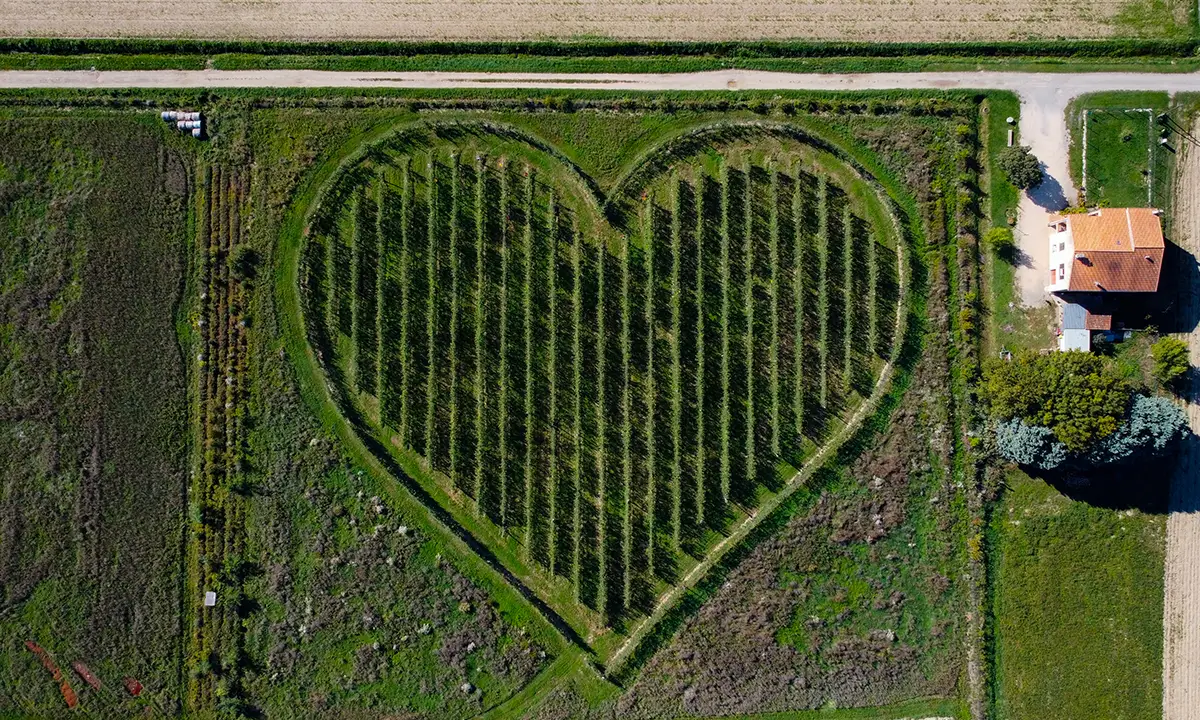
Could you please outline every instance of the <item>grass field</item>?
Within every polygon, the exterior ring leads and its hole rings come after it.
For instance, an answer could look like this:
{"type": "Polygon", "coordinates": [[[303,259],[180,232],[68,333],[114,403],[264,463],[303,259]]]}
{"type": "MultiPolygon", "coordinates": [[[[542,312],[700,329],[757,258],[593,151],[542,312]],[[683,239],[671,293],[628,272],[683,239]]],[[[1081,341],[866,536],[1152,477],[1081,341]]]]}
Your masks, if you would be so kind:
{"type": "Polygon", "coordinates": [[[1159,718],[1162,712],[1162,599],[1165,497],[1156,497],[1154,487],[1133,497],[1082,496],[1073,500],[1041,480],[1014,471],[1008,478],[1009,487],[993,516],[996,557],[995,561],[996,707],[1000,718],[1045,718],[1047,711],[1060,718],[1159,718]]]}
{"type": "Polygon", "coordinates": [[[1146,207],[1165,202],[1169,196],[1172,179],[1173,155],[1183,140],[1174,134],[1169,140],[1170,148],[1159,144],[1163,128],[1157,117],[1168,110],[1168,99],[1166,93],[1100,93],[1077,98],[1068,110],[1072,123],[1072,174],[1082,179],[1088,204],[1101,203],[1116,207],[1146,207]]]}
{"type": "Polygon", "coordinates": [[[71,675],[83,706],[102,713],[179,712],[182,699],[182,626],[183,584],[184,497],[189,467],[187,374],[176,326],[187,268],[184,242],[190,186],[189,158],[145,118],[107,114],[72,117],[17,117],[0,115],[0,385],[0,507],[0,714],[63,711],[58,685],[22,643],[36,641],[69,673],[71,661],[83,661],[105,684],[96,692],[71,675]],[[118,688],[123,675],[137,678],[147,690],[135,701],[118,688]]]}

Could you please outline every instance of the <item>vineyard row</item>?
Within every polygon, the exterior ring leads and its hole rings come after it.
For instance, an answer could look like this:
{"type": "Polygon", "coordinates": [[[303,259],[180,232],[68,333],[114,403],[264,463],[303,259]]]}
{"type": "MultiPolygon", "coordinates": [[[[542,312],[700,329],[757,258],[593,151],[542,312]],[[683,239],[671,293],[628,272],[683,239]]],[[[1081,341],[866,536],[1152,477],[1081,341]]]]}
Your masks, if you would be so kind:
{"type": "Polygon", "coordinates": [[[380,421],[474,501],[477,512],[520,539],[531,559],[573,581],[579,598],[612,618],[647,609],[656,579],[672,582],[682,553],[702,553],[705,532],[725,528],[734,506],[751,507],[759,487],[778,487],[780,461],[796,463],[832,430],[845,407],[869,393],[880,362],[891,350],[898,289],[895,251],[880,243],[841,187],[789,164],[724,164],[716,173],[668,176],[649,188],[630,235],[586,239],[570,202],[540,180],[534,169],[495,158],[442,153],[410,155],[376,171],[332,230],[309,238],[303,281],[314,330],[352,386],[378,400],[380,421]]]}

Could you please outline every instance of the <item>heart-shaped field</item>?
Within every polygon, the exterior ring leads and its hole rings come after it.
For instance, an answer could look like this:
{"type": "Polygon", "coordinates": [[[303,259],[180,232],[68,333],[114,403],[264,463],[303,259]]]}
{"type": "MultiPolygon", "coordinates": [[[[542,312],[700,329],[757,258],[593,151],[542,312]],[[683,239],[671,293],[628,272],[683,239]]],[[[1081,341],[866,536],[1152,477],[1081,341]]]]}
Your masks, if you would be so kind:
{"type": "Polygon", "coordinates": [[[318,203],[302,257],[300,283],[310,338],[346,406],[403,457],[419,464],[435,498],[470,510],[483,541],[540,569],[539,594],[565,617],[579,617],[581,603],[610,625],[649,613],[660,596],[701,562],[707,552],[840,430],[854,407],[868,397],[893,350],[902,291],[895,224],[877,188],[820,141],[782,126],[727,124],[694,130],[648,154],[607,194],[555,149],[516,130],[484,123],[427,123],[400,130],[341,170],[318,203]]]}

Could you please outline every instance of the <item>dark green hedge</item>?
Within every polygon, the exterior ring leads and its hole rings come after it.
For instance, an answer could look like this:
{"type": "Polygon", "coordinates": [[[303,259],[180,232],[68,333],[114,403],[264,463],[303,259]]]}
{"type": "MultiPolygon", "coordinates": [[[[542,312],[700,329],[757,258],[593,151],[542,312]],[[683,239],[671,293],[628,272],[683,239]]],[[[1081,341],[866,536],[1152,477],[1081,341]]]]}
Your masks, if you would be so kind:
{"type": "Polygon", "coordinates": [[[1169,56],[1181,57],[1196,54],[1200,41],[1135,39],[987,42],[918,43],[873,43],[797,41],[713,42],[552,41],[486,42],[384,42],[380,41],[288,42],[129,38],[112,39],[0,38],[0,52],[19,52],[58,55],[97,54],[211,54],[234,53],[269,55],[516,55],[572,57],[609,57],[690,56],[747,58],[840,57],[901,57],[917,55],[1018,57],[1022,56],[1104,58],[1169,56]]]}

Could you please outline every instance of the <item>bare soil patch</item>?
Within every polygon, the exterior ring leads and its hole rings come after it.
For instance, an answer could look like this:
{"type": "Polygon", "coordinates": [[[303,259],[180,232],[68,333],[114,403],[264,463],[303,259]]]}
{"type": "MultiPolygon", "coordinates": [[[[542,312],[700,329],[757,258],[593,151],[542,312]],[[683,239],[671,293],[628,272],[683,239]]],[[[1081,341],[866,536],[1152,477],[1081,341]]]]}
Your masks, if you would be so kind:
{"type": "Polygon", "coordinates": [[[1139,0],[1010,0],[937,2],[933,0],[775,0],[679,0],[603,2],[599,0],[444,0],[381,0],[351,1],[279,0],[275,2],[203,0],[185,3],[163,0],[0,0],[0,36],[116,37],[123,36],[287,39],[471,40],[569,38],[585,36],[630,39],[688,40],[799,39],[888,41],[993,40],[1066,37],[1091,38],[1139,34],[1162,35],[1187,23],[1185,2],[1152,3],[1139,0]]]}

